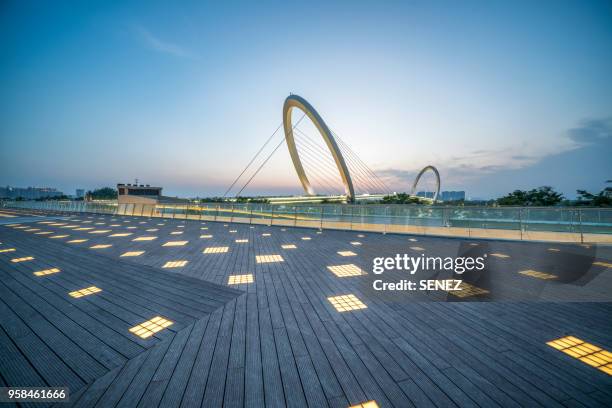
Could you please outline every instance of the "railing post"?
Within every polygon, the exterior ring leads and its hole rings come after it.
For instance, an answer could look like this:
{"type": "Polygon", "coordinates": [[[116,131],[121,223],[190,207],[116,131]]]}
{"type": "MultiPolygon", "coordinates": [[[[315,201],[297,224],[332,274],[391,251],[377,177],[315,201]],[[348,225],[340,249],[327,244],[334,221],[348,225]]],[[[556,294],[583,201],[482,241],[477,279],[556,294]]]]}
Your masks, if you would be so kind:
{"type": "Polygon", "coordinates": [[[520,236],[520,240],[523,240],[523,232],[522,215],[523,209],[521,206],[519,209],[519,224],[520,236]]]}
{"type": "Polygon", "coordinates": [[[270,225],[268,226],[272,226],[273,225],[274,211],[274,206],[272,205],[270,206],[271,208],[270,225]]]}
{"type": "Polygon", "coordinates": [[[323,221],[324,207],[322,204],[320,207],[321,211],[320,212],[320,230],[322,230],[323,225],[323,221]]]}
{"type": "Polygon", "coordinates": [[[579,226],[580,234],[580,241],[582,245],[584,242],[583,232],[582,223],[582,209],[578,209],[579,226]]]}

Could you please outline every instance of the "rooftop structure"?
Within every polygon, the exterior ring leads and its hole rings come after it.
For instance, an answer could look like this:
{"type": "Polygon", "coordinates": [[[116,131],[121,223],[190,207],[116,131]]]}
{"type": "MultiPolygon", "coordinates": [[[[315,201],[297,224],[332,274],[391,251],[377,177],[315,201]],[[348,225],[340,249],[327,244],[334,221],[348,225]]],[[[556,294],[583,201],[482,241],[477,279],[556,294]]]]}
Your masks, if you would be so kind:
{"type": "Polygon", "coordinates": [[[1,347],[3,351],[2,380],[6,386],[69,386],[72,403],[79,406],[244,406],[247,401],[254,406],[376,406],[380,407],[493,405],[552,406],[571,400],[605,407],[612,400],[609,331],[612,255],[611,248],[547,243],[523,243],[322,230],[190,220],[82,213],[59,218],[53,213],[1,209],[0,228],[0,273],[2,277],[1,347]],[[465,276],[459,293],[442,284],[431,295],[415,292],[381,293],[371,289],[373,281],[385,275],[373,275],[368,253],[391,255],[399,247],[413,255],[490,254],[486,279],[465,276]],[[569,299],[601,300],[593,303],[559,303],[569,299]],[[595,262],[579,269],[585,258],[595,262]],[[491,302],[501,298],[520,301],[491,302]]]}

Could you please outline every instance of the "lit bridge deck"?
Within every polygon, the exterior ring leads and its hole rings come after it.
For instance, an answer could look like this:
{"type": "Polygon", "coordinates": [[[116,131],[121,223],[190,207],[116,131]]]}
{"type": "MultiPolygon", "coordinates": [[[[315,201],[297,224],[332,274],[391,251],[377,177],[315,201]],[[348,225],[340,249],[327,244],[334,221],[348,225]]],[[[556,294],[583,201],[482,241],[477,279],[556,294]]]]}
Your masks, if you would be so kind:
{"type": "Polygon", "coordinates": [[[546,343],[570,335],[605,350],[612,350],[612,251],[610,247],[450,239],[276,227],[116,216],[43,217],[4,209],[0,229],[0,386],[69,386],[72,406],[179,407],[251,406],[346,407],[374,400],[380,407],[519,406],[612,406],[612,375],[606,371],[605,352],[600,352],[601,365],[587,362],[546,343]],[[380,294],[371,290],[372,275],[371,258],[405,252],[440,256],[487,253],[488,278],[473,279],[466,298],[440,291],[428,296],[422,293],[380,294]],[[342,295],[344,304],[332,301],[342,295]]]}

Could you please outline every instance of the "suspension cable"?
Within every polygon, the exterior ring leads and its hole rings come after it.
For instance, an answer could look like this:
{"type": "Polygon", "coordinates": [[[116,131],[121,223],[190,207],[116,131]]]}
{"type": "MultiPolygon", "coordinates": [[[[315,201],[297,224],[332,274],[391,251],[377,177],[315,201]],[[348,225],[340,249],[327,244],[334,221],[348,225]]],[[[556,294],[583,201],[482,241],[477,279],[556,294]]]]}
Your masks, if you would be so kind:
{"type": "MultiPolygon", "coordinates": [[[[281,141],[268,156],[255,172],[243,186],[240,190],[235,196],[238,197],[240,194],[247,186],[259,172],[272,156],[285,141],[287,139],[284,138],[283,137],[281,141]]],[[[301,118],[297,121],[295,125],[293,125],[292,130],[299,124],[306,115],[305,113],[304,113],[301,118]]]]}
{"type": "Polygon", "coordinates": [[[234,186],[236,183],[242,176],[247,170],[259,155],[265,147],[275,135],[282,126],[283,124],[281,121],[281,123],[272,134],[266,141],[264,144],[257,152],[238,176],[232,183],[228,189],[224,193],[223,197],[225,197],[234,186]]]}

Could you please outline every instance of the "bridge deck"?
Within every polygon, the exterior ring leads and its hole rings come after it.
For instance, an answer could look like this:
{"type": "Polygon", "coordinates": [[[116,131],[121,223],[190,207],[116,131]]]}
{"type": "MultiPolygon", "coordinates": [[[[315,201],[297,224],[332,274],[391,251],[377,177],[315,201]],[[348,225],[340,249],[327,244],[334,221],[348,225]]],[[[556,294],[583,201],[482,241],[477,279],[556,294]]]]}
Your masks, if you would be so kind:
{"type": "Polygon", "coordinates": [[[0,249],[16,249],[0,255],[0,386],[70,386],[72,406],[280,406],[345,407],[374,399],[379,406],[609,406],[612,402],[612,377],[545,344],[550,341],[570,334],[608,350],[612,349],[612,302],[571,303],[536,302],[530,297],[518,301],[488,302],[485,295],[472,302],[436,302],[415,293],[413,302],[382,297],[371,291],[371,258],[386,250],[391,253],[417,246],[429,254],[455,253],[468,244],[507,256],[490,258],[495,274],[508,277],[509,294],[519,291],[555,301],[568,298],[609,300],[612,284],[609,247],[585,248],[579,246],[546,244],[459,240],[329,231],[317,235],[316,230],[159,219],[82,215],[65,219],[33,217],[6,210],[19,218],[2,218],[0,229],[0,249]],[[516,273],[527,268],[560,274],[555,265],[569,258],[602,262],[585,270],[582,285],[543,286],[540,280],[516,273]],[[174,324],[146,339],[139,339],[128,328],[160,315],[174,324]],[[340,313],[328,302],[328,297],[353,294],[368,308],[340,313]],[[326,267],[353,263],[369,273],[363,276],[336,277],[326,267]],[[75,299],[67,293],[94,285],[103,291],[75,299]],[[228,286],[229,275],[253,274],[253,282],[228,286]],[[282,255],[283,262],[256,263],[257,255],[282,255]],[[226,253],[202,253],[205,248],[229,247],[226,253]],[[163,268],[168,261],[188,261],[183,267],[163,268]],[[37,277],[34,272],[58,267],[59,272],[37,277]],[[189,241],[183,246],[162,246],[169,241],[189,241]],[[341,257],[338,251],[352,251],[356,256],[341,257]],[[132,241],[141,236],[157,237],[148,241],[132,241]],[[10,261],[30,256],[35,259],[19,262],[10,261]],[[130,257],[120,255],[139,251],[144,253],[130,257]],[[295,244],[296,249],[282,249],[286,244],[295,244]],[[96,245],[112,245],[105,248],[91,249],[96,245]]]}

